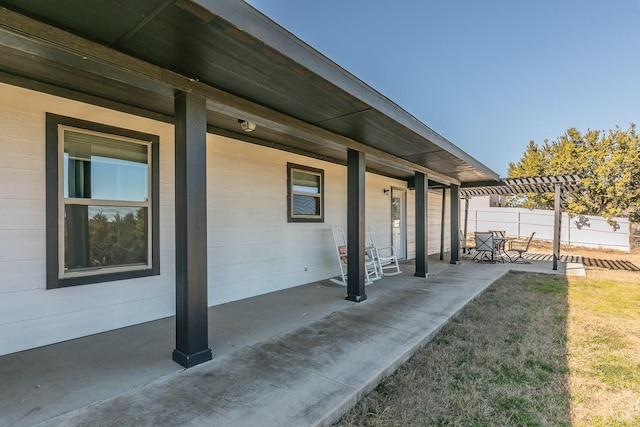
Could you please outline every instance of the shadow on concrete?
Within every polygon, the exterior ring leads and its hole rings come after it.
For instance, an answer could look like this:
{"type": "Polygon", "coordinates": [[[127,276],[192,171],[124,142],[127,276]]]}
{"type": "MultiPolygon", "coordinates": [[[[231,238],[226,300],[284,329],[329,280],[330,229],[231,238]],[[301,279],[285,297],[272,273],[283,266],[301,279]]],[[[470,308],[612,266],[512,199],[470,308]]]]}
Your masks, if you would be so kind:
{"type": "Polygon", "coordinates": [[[597,259],[598,258],[583,257],[582,260],[585,267],[592,268],[599,268],[611,270],[619,270],[626,271],[639,272],[640,268],[639,268],[629,261],[621,260],[597,259]]]}
{"type": "MultiPolygon", "coordinates": [[[[560,261],[566,263],[581,263],[588,268],[599,268],[603,269],[625,271],[640,272],[640,268],[628,261],[624,260],[602,259],[589,257],[585,257],[578,255],[560,255],[560,261]]],[[[543,261],[552,261],[554,255],[550,254],[546,254],[528,253],[523,255],[524,258],[528,260],[543,261]]]]}

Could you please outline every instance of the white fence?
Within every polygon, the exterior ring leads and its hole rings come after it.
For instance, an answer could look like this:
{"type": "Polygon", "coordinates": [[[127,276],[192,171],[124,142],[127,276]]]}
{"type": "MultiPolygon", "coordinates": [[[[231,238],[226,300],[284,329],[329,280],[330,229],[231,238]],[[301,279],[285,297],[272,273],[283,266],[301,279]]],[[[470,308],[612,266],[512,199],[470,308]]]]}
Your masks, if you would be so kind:
{"type": "MultiPolygon", "coordinates": [[[[536,233],[535,238],[552,241],[553,239],[554,212],[546,210],[533,210],[518,208],[494,207],[470,207],[468,212],[467,233],[472,233],[476,231],[504,230],[508,236],[529,237],[532,232],[536,233]]],[[[600,248],[610,248],[628,252],[630,248],[629,243],[629,222],[627,218],[614,218],[617,222],[617,229],[608,224],[604,218],[593,216],[582,216],[570,218],[564,212],[562,216],[561,243],[569,245],[600,248]]],[[[464,231],[464,203],[461,203],[461,211],[460,215],[461,223],[460,228],[464,231]]]]}

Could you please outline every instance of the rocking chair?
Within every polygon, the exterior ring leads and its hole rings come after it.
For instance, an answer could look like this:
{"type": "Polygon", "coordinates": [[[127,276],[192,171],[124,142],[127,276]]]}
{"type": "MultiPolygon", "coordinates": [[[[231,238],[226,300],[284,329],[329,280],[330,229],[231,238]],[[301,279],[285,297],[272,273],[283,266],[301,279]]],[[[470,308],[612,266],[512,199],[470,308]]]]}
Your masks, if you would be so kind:
{"type": "MultiPolygon", "coordinates": [[[[347,268],[348,264],[347,251],[347,242],[343,227],[340,225],[332,225],[331,229],[336,249],[337,258],[340,269],[340,278],[331,278],[330,280],[335,283],[343,286],[347,286],[347,268]]],[[[367,248],[365,251],[365,266],[366,276],[365,285],[368,285],[381,278],[376,263],[372,250],[367,248]]]]}
{"type": "Polygon", "coordinates": [[[367,226],[366,239],[366,248],[371,250],[380,276],[391,276],[403,273],[401,272],[399,265],[394,245],[380,248],[376,246],[371,229],[367,226]]]}

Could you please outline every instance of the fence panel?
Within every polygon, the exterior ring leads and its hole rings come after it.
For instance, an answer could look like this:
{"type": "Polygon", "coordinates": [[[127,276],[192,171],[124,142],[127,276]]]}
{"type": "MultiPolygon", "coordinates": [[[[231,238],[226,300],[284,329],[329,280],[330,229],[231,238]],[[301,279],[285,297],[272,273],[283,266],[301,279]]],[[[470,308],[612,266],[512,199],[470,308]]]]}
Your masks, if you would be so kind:
{"type": "Polygon", "coordinates": [[[630,249],[633,249],[640,248],[640,223],[636,223],[630,222],[629,225],[629,239],[630,249]]]}
{"type": "MultiPolygon", "coordinates": [[[[533,210],[518,208],[494,207],[483,207],[481,208],[469,208],[468,215],[467,232],[472,233],[476,231],[504,230],[508,236],[522,238],[529,237],[534,231],[537,239],[553,241],[554,212],[545,210],[533,210]]],[[[604,218],[595,216],[581,216],[570,218],[563,212],[562,217],[561,244],[599,248],[608,248],[626,251],[630,250],[630,231],[631,227],[627,218],[614,218],[617,222],[617,226],[611,226],[604,218]]],[[[460,219],[464,221],[464,207],[462,205],[460,219]]],[[[634,234],[640,234],[640,227],[634,234]]],[[[460,226],[464,230],[464,223],[460,226]]]]}

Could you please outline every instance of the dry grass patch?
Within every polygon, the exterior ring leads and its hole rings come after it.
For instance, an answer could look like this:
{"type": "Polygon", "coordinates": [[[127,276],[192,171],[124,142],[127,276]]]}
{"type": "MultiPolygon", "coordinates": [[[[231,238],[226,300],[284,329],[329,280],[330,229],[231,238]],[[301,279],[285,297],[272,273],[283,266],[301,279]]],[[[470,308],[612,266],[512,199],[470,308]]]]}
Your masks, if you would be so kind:
{"type": "Polygon", "coordinates": [[[513,425],[525,426],[544,425],[569,425],[570,419],[566,342],[567,284],[561,276],[512,273],[497,282],[453,319],[430,343],[395,374],[383,382],[337,424],[342,426],[365,425],[377,426],[400,425],[449,425],[480,426],[513,425]]]}
{"type": "MultiPolygon", "coordinates": [[[[589,270],[587,278],[571,278],[569,291],[570,315],[568,320],[570,385],[572,401],[572,415],[575,425],[602,426],[640,426],[640,273],[624,272],[615,273],[604,270],[589,270]]],[[[635,253],[625,256],[637,265],[639,255],[635,253]]]]}
{"type": "MultiPolygon", "coordinates": [[[[569,278],[569,291],[570,313],[568,321],[571,410],[574,426],[640,426],[640,273],[591,267],[587,271],[587,278],[569,278]]],[[[640,249],[628,253],[606,249],[563,247],[561,252],[599,259],[629,261],[640,268],[640,249]]],[[[550,251],[550,244],[540,243],[537,249],[550,251]]]]}

